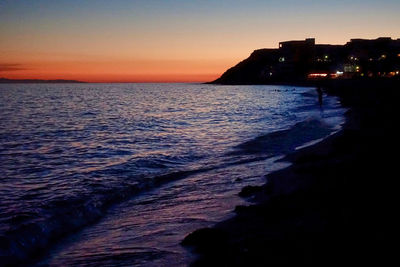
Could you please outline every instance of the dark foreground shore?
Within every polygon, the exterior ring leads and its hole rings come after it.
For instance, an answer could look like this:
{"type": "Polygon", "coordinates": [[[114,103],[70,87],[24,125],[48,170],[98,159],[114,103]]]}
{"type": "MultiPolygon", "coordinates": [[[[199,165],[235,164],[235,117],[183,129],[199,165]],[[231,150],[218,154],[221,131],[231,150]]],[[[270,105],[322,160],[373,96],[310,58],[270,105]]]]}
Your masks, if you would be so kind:
{"type": "Polygon", "coordinates": [[[397,186],[398,174],[398,151],[399,139],[397,127],[400,102],[400,81],[380,80],[371,81],[339,81],[322,85],[326,93],[339,96],[343,105],[349,109],[346,115],[346,123],[341,131],[317,144],[297,151],[283,159],[292,162],[291,166],[267,176],[267,184],[262,187],[250,187],[242,189],[241,196],[253,199],[256,204],[249,206],[236,208],[237,215],[232,219],[220,223],[213,228],[201,229],[187,236],[182,243],[199,254],[199,259],[192,265],[199,266],[256,266],[304,264],[311,265],[378,264],[383,266],[397,262],[397,239],[395,235],[397,226],[399,190],[397,186]]]}

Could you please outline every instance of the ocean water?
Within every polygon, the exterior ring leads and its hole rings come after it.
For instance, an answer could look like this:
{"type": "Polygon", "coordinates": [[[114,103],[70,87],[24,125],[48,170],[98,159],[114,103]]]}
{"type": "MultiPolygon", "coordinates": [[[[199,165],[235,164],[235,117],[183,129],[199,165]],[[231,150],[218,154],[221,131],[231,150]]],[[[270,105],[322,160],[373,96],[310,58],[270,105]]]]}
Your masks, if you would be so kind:
{"type": "Polygon", "coordinates": [[[29,264],[57,266],[133,266],[183,266],[192,261],[194,256],[178,244],[186,235],[197,228],[210,226],[233,215],[232,210],[237,204],[247,204],[236,195],[243,186],[264,184],[265,174],[288,165],[275,160],[303,145],[325,137],[338,130],[343,122],[344,111],[337,98],[324,96],[323,105],[319,105],[315,88],[287,86],[221,86],[197,84],[0,84],[0,256],[3,262],[29,262],[29,264]]]}

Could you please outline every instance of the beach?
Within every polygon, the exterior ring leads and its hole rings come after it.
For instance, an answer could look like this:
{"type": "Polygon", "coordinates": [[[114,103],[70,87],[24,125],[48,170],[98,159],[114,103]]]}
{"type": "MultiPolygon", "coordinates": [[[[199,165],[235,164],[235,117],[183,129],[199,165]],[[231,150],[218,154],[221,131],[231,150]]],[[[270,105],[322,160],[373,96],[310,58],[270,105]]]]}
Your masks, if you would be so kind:
{"type": "Polygon", "coordinates": [[[287,155],[283,160],[292,163],[289,167],[267,175],[267,183],[261,187],[246,187],[241,191],[242,196],[253,201],[253,205],[235,207],[236,216],[218,224],[214,227],[201,229],[189,234],[181,244],[199,254],[199,258],[192,265],[197,266],[257,266],[305,264],[309,265],[354,264],[374,264],[385,265],[393,262],[395,254],[393,245],[398,197],[396,183],[398,138],[396,128],[399,93],[399,80],[340,80],[321,83],[322,88],[327,94],[339,96],[343,106],[349,109],[342,130],[314,145],[300,149],[287,155]]]}

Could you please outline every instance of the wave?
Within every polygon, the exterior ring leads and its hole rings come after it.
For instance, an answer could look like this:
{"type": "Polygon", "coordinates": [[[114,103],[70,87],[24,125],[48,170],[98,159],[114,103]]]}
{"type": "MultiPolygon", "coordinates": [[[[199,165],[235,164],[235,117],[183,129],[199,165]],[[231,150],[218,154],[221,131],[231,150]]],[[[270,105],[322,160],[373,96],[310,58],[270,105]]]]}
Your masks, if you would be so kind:
{"type": "MultiPolygon", "coordinates": [[[[179,171],[153,177],[143,177],[140,183],[136,182],[122,182],[118,188],[106,188],[102,185],[98,185],[99,188],[89,196],[85,195],[71,199],[64,199],[52,201],[47,208],[52,211],[46,215],[42,214],[43,218],[30,221],[6,232],[0,238],[0,256],[2,264],[9,265],[21,264],[48,248],[52,243],[65,236],[95,222],[105,215],[106,211],[111,205],[119,203],[147,190],[157,187],[165,183],[181,179],[193,174],[210,170],[212,168],[205,168],[195,170],[179,171]]],[[[13,218],[14,222],[19,218],[13,218]]]]}
{"type": "Polygon", "coordinates": [[[295,124],[291,128],[270,133],[257,137],[252,140],[243,143],[235,147],[235,150],[230,153],[236,155],[245,154],[267,154],[276,155],[289,153],[305,143],[325,137],[333,131],[333,127],[318,119],[312,118],[295,124]]]}
{"type": "MultiPolygon", "coordinates": [[[[89,182],[92,190],[88,192],[83,192],[78,196],[54,200],[46,204],[45,210],[31,216],[27,216],[23,214],[17,215],[10,219],[9,223],[15,227],[6,231],[0,236],[0,255],[1,263],[7,266],[11,266],[24,264],[50,247],[54,242],[95,222],[102,218],[111,206],[122,202],[141,193],[158,187],[169,182],[182,179],[192,175],[227,166],[223,164],[222,165],[214,164],[195,169],[174,171],[158,175],[152,173],[135,177],[130,179],[120,179],[118,186],[113,182],[106,185],[93,179],[89,182]]],[[[143,166],[151,168],[162,169],[167,165],[172,163],[160,160],[148,159],[147,163],[145,159],[134,161],[134,166],[143,166]]],[[[104,175],[115,175],[114,171],[120,175],[129,171],[131,163],[122,164],[122,165],[95,171],[96,174],[102,173],[104,175]],[[124,167],[128,170],[123,171],[124,167]]]]}
{"type": "MultiPolygon", "coordinates": [[[[13,229],[6,232],[0,239],[0,256],[4,265],[21,264],[47,248],[53,243],[59,239],[86,226],[95,222],[104,216],[110,206],[128,199],[142,192],[156,188],[168,182],[182,179],[195,174],[229,166],[264,160],[278,154],[286,154],[302,144],[327,136],[332,132],[332,127],[316,119],[310,119],[296,124],[288,129],[267,134],[241,144],[236,147],[234,152],[227,154],[223,160],[192,169],[175,171],[160,175],[150,172],[146,175],[132,179],[121,179],[116,183],[106,184],[94,181],[89,182],[93,190],[72,198],[55,200],[48,204],[47,210],[42,214],[42,218],[28,221],[13,229]]],[[[158,169],[169,169],[173,163],[168,160],[143,159],[132,162],[95,171],[105,177],[125,174],[130,176],[129,172],[139,166],[158,169]]]]}

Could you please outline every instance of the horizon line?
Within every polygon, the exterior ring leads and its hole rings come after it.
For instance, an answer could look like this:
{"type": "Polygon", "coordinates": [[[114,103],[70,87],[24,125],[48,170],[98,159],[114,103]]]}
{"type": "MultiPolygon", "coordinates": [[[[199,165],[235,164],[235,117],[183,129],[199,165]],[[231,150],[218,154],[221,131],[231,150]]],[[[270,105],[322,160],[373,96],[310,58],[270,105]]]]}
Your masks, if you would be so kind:
{"type": "MultiPolygon", "coordinates": [[[[204,83],[211,82],[210,80],[198,81],[183,81],[175,80],[177,81],[172,80],[168,81],[156,81],[158,80],[152,81],[117,81],[119,80],[111,81],[94,81],[86,80],[72,79],[58,78],[54,79],[32,78],[19,78],[17,79],[4,77],[0,77],[0,80],[9,80],[11,84],[12,82],[18,83],[19,81],[24,84],[24,81],[31,81],[31,83],[52,83],[50,82],[59,83],[204,83]]],[[[3,82],[6,83],[8,82],[3,82]]],[[[25,82],[28,83],[30,82],[25,82]]]]}

